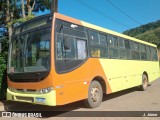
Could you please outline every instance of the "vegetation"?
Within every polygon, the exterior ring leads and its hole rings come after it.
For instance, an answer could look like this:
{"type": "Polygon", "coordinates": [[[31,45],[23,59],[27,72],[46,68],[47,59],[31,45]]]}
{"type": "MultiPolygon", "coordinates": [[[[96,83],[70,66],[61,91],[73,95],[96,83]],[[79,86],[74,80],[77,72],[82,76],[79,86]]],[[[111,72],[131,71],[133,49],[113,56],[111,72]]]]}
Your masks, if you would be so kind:
{"type": "Polygon", "coordinates": [[[2,50],[0,54],[0,99],[5,99],[6,95],[6,91],[7,89],[6,90],[7,86],[7,73],[6,75],[7,71],[6,72],[7,65],[6,67],[7,62],[7,58],[8,54],[7,56],[8,45],[8,41],[7,37],[5,37],[1,38],[2,43],[1,41],[2,46],[1,50],[2,48],[2,50]]]}
{"type": "Polygon", "coordinates": [[[144,25],[143,25],[139,27],[128,30],[123,32],[124,34],[140,39],[145,41],[150,42],[154,44],[158,44],[156,45],[160,46],[160,20],[159,20],[155,22],[154,22],[144,25]]]}
{"type": "Polygon", "coordinates": [[[146,24],[132,29],[124,31],[123,33],[125,34],[133,37],[143,33],[150,30],[153,30],[160,27],[160,20],[158,20],[158,21],[146,24]]]}
{"type": "Polygon", "coordinates": [[[160,27],[158,28],[157,28],[153,30],[146,31],[146,32],[135,36],[136,38],[144,40],[148,42],[150,42],[158,45],[159,43],[160,45],[160,27]]]}
{"type": "Polygon", "coordinates": [[[4,58],[4,56],[0,55],[0,99],[5,99],[6,95],[7,82],[6,71],[6,62],[4,58]]]}

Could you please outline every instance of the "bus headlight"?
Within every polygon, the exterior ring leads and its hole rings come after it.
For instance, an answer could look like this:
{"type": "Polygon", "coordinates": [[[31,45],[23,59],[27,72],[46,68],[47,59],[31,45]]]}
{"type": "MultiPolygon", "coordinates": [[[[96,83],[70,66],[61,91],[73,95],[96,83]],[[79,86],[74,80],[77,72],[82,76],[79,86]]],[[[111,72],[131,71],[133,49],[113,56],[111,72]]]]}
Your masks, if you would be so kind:
{"type": "Polygon", "coordinates": [[[51,92],[53,89],[53,87],[47,87],[49,88],[45,88],[38,90],[38,94],[39,93],[43,94],[51,92]]]}
{"type": "Polygon", "coordinates": [[[12,92],[16,92],[16,89],[9,87],[7,88],[12,92]]]}

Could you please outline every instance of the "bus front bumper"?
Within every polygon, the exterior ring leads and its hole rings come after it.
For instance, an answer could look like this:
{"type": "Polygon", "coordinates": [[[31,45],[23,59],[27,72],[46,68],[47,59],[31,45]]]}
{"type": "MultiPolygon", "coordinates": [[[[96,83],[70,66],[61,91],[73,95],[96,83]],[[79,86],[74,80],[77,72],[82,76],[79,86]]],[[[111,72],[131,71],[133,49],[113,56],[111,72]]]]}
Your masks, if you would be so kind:
{"type": "Polygon", "coordinates": [[[43,94],[32,93],[32,94],[25,93],[21,93],[13,92],[8,89],[7,90],[7,100],[15,101],[24,102],[38,104],[52,106],[56,106],[56,91],[54,90],[50,91],[49,93],[43,94]]]}

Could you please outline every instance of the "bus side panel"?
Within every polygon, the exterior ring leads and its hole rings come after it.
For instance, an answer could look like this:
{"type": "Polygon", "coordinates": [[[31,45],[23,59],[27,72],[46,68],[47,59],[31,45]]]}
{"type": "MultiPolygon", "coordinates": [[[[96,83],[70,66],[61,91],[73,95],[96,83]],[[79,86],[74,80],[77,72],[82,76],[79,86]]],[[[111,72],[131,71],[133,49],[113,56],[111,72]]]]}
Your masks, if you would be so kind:
{"type": "Polygon", "coordinates": [[[110,81],[108,81],[112,90],[112,92],[116,92],[125,89],[140,85],[142,84],[142,76],[143,72],[147,72],[149,78],[149,82],[150,82],[158,78],[159,71],[159,67],[158,62],[148,61],[143,61],[127,60],[109,59],[100,59],[100,61],[104,70],[105,74],[109,80],[110,81]]]}
{"type": "Polygon", "coordinates": [[[96,76],[100,76],[105,80],[107,88],[107,93],[111,93],[112,91],[106,79],[106,77],[99,60],[98,59],[90,58],[85,62],[85,63],[78,68],[70,72],[63,74],[56,74],[53,76],[57,79],[56,80],[62,81],[60,86],[65,86],[61,89],[56,89],[57,93],[56,95],[57,101],[56,100],[57,105],[61,105],[66,104],[72,102],[78,101],[84,99],[86,99],[88,96],[88,91],[90,83],[96,76]]]}
{"type": "Polygon", "coordinates": [[[151,82],[160,77],[160,71],[159,66],[159,62],[153,62],[152,65],[148,66],[150,67],[149,70],[150,68],[150,72],[148,76],[149,78],[149,82],[151,82]]]}

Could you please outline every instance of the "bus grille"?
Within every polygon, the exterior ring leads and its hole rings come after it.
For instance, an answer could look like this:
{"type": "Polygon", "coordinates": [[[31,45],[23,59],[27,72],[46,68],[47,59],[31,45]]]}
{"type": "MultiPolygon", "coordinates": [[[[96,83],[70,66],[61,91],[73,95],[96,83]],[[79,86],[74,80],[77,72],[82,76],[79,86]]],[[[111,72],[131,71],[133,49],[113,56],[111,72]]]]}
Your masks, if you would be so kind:
{"type": "Polygon", "coordinates": [[[16,89],[16,92],[27,93],[35,93],[37,91],[33,89],[16,89]]]}
{"type": "Polygon", "coordinates": [[[15,96],[17,100],[27,101],[30,102],[34,102],[34,98],[32,97],[25,97],[19,96],[15,96]]]}

